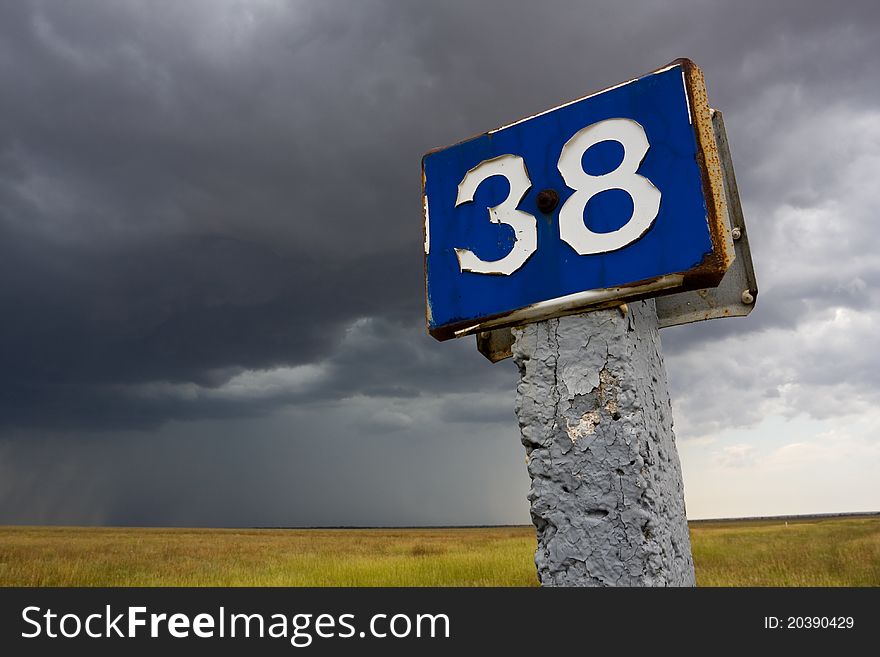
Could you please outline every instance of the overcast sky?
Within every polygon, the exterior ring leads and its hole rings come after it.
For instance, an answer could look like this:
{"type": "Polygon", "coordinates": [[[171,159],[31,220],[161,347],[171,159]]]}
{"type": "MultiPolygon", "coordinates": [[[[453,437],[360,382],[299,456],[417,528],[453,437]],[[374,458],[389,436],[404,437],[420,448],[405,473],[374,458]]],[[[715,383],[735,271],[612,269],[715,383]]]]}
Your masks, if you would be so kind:
{"type": "Polygon", "coordinates": [[[752,316],[665,329],[662,334],[690,518],[880,510],[880,241],[877,216],[880,205],[880,5],[876,2],[656,2],[346,1],[109,1],[5,2],[0,12],[0,522],[224,526],[526,523],[528,479],[513,406],[517,372],[510,361],[492,365],[476,352],[473,337],[439,344],[425,333],[419,158],[427,151],[657,68],[680,56],[690,57],[704,70],[711,105],[724,111],[761,293],[752,316]]]}

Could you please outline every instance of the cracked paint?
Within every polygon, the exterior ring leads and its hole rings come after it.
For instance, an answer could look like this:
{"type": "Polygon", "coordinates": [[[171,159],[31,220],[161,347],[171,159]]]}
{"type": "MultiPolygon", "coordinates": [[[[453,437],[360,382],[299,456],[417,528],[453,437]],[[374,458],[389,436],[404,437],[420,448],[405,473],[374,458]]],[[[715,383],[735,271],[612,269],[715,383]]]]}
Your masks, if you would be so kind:
{"type": "Polygon", "coordinates": [[[692,586],[695,582],[685,510],[680,466],[674,440],[671,409],[661,354],[654,301],[631,303],[625,316],[616,308],[535,323],[514,329],[513,355],[520,372],[516,406],[531,482],[528,498],[539,541],[535,561],[542,586],[692,586]]]}

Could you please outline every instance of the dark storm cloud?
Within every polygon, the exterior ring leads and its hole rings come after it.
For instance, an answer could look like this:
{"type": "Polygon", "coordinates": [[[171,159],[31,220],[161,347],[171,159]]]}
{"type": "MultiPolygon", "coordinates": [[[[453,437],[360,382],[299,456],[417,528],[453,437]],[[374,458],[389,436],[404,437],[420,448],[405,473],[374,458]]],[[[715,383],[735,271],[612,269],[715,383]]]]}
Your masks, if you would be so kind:
{"type": "MultiPolygon", "coordinates": [[[[3,72],[5,86],[18,90],[3,106],[2,160],[2,300],[8,319],[2,328],[4,422],[62,424],[126,415],[106,386],[147,380],[218,384],[240,368],[261,368],[312,361],[328,355],[347,322],[364,314],[415,315],[421,301],[419,224],[405,221],[417,189],[417,172],[404,160],[386,155],[394,133],[414,111],[386,121],[394,89],[381,90],[393,73],[381,54],[349,52],[371,41],[369,13],[351,23],[307,6],[282,8],[280,15],[255,15],[223,6],[219,19],[199,4],[166,4],[163,11],[137,3],[96,3],[88,8],[45,4],[6,6],[3,72]],[[365,30],[361,41],[348,39],[357,25],[365,30]]],[[[145,419],[140,409],[131,409],[133,425],[145,419]]]]}
{"type": "Polygon", "coordinates": [[[81,434],[76,442],[59,435],[0,444],[0,519],[5,523],[68,523],[119,525],[237,526],[418,525],[520,523],[529,521],[522,504],[527,481],[517,437],[503,428],[483,428],[478,439],[472,435],[446,432],[442,423],[428,422],[394,431],[389,421],[383,431],[365,432],[362,406],[353,412],[345,409],[329,415],[319,409],[253,418],[167,424],[160,432],[128,432],[108,438],[107,434],[81,434]],[[292,433],[307,439],[291,440],[292,433]]]}
{"type": "MultiPolygon", "coordinates": [[[[6,508],[26,508],[31,495],[35,519],[154,520],[174,507],[174,496],[146,502],[125,481],[146,482],[175,449],[204,485],[218,484],[251,444],[273,444],[257,457],[274,462],[274,449],[302,462],[297,477],[334,466],[311,453],[323,439],[342,451],[357,441],[482,433],[517,436],[512,401],[516,373],[510,362],[491,366],[475,351],[472,339],[437,344],[424,333],[419,162],[422,153],[689,55],[705,70],[711,105],[724,110],[761,288],[759,306],[751,317],[666,330],[663,337],[681,434],[693,438],[720,426],[752,424],[766,412],[832,414],[880,397],[874,357],[863,353],[880,313],[880,246],[874,232],[880,92],[873,80],[880,43],[880,11],[876,2],[422,2],[19,2],[0,6],[0,247],[0,466],[6,463],[0,498],[6,508]],[[75,462],[78,444],[96,466],[49,464],[58,481],[96,480],[75,511],[51,506],[68,484],[38,495],[38,471],[55,448],[75,462]],[[302,453],[256,433],[275,414],[287,414],[302,453]],[[202,473],[195,464],[217,435],[216,471],[202,473]],[[185,423],[201,427],[218,420],[188,447],[185,423]],[[146,460],[140,443],[157,445],[158,455],[146,460]],[[125,489],[112,504],[95,502],[125,489]],[[118,476],[101,468],[122,462],[118,476]],[[103,462],[98,453],[118,443],[103,462]]],[[[333,477],[357,472],[356,460],[379,461],[365,441],[333,477]]],[[[467,446],[452,455],[432,443],[434,459],[467,461],[467,446]]],[[[403,470],[422,458],[414,452],[394,462],[403,470]]],[[[186,497],[185,473],[172,473],[178,493],[186,497]]],[[[225,499],[206,511],[217,525],[225,499]]]]}

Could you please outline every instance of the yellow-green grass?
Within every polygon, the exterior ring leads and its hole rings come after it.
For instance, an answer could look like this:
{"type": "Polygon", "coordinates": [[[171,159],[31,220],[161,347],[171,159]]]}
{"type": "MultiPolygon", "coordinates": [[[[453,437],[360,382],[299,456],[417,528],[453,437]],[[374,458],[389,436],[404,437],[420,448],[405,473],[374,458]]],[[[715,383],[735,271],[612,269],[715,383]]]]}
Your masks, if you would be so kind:
{"type": "MultiPolygon", "coordinates": [[[[0,527],[0,585],[14,586],[537,586],[533,557],[536,541],[532,527],[413,529],[199,529],[0,527]]],[[[880,516],[784,520],[691,523],[691,536],[699,586],[880,586],[880,516]]]]}
{"type": "Polygon", "coordinates": [[[163,586],[526,586],[535,584],[533,559],[535,531],[522,527],[496,528],[408,529],[246,529],[192,529],[0,527],[0,584],[47,586],[163,586]]]}
{"type": "Polygon", "coordinates": [[[692,522],[690,527],[697,582],[699,586],[880,586],[880,515],[820,518],[711,522],[692,522]]]}

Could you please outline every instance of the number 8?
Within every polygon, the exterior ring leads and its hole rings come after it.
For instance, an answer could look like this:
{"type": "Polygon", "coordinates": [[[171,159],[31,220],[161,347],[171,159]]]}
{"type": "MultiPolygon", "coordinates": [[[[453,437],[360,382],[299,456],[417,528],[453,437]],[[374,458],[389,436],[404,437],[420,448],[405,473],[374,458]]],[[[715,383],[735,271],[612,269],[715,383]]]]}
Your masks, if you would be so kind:
{"type": "Polygon", "coordinates": [[[661,193],[647,178],[635,173],[650,147],[645,132],[639,123],[629,119],[617,118],[602,121],[581,129],[563,146],[557,167],[567,185],[576,191],[567,200],[560,210],[559,216],[560,238],[568,244],[580,255],[604,253],[620,249],[639,239],[652,225],[659,211],[661,193]],[[593,232],[585,226],[583,214],[588,200],[600,192],[612,189],[621,189],[629,194],[633,203],[633,211],[629,220],[617,230],[604,233],[593,232]],[[582,168],[582,158],[587,149],[596,144],[608,140],[618,141],[624,148],[624,157],[617,169],[596,177],[587,173],[582,168]]]}

